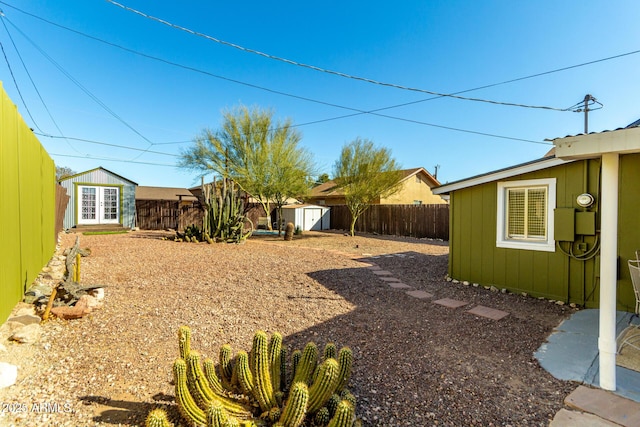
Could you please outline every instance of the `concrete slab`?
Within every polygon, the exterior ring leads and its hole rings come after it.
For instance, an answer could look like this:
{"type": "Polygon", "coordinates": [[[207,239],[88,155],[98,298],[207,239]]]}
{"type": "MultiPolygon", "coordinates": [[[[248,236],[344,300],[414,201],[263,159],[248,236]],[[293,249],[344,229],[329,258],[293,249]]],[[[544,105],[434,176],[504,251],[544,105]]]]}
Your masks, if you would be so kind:
{"type": "Polygon", "coordinates": [[[635,427],[640,426],[640,403],[625,398],[604,390],[591,388],[583,386],[580,386],[565,399],[565,404],[572,408],[594,414],[601,418],[626,427],[635,427]]]}
{"type": "Polygon", "coordinates": [[[389,286],[392,288],[397,289],[411,289],[411,286],[408,285],[401,282],[389,282],[389,286]]]}
{"type": "Polygon", "coordinates": [[[392,276],[381,276],[380,279],[386,282],[400,282],[400,279],[397,278],[392,276]]]}
{"type": "Polygon", "coordinates": [[[499,320],[509,315],[509,313],[504,311],[480,305],[479,305],[467,311],[468,313],[487,318],[494,320],[499,320]]]}
{"type": "Polygon", "coordinates": [[[407,291],[406,293],[411,296],[420,299],[425,299],[433,297],[433,294],[420,290],[415,290],[413,291],[407,291]]]}
{"type": "Polygon", "coordinates": [[[375,274],[380,276],[387,275],[392,275],[392,273],[386,270],[377,270],[373,269],[375,270],[370,270],[375,274]]]}
{"type": "Polygon", "coordinates": [[[561,409],[553,419],[549,425],[549,427],[619,427],[619,425],[603,419],[593,414],[561,409]]]}
{"type": "Polygon", "coordinates": [[[457,308],[468,304],[468,302],[456,300],[448,298],[437,300],[432,302],[444,306],[448,308],[457,308]]]}
{"type": "Polygon", "coordinates": [[[368,266],[366,268],[370,270],[382,270],[382,269],[379,265],[372,263],[368,266]]]}

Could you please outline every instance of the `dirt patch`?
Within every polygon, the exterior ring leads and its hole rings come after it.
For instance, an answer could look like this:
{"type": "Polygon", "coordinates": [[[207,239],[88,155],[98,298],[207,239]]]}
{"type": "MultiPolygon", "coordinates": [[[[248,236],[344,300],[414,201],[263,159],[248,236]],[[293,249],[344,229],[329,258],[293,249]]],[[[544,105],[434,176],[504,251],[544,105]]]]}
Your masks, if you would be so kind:
{"type": "MultiPolygon", "coordinates": [[[[177,416],[171,383],[171,364],[177,356],[177,327],[188,324],[194,333],[192,347],[215,359],[220,345],[230,343],[234,350],[249,350],[255,330],[280,331],[291,351],[311,340],[322,346],[329,340],[354,350],[354,372],[349,386],[358,399],[357,413],[366,426],[470,426],[546,426],[562,406],[564,398],[575,385],[555,379],[540,367],[532,355],[551,332],[572,310],[541,300],[445,282],[449,247],[443,242],[375,236],[348,237],[340,233],[305,233],[288,243],[274,236],[253,238],[241,245],[180,243],[160,240],[161,232],[120,235],[81,236],[81,247],[91,247],[91,255],[83,259],[83,284],[107,284],[104,307],[79,320],[51,322],[44,327],[40,343],[31,346],[32,356],[13,361],[30,365],[20,369],[18,384],[0,391],[0,401],[30,408],[45,401],[58,410],[0,412],[0,424],[20,426],[140,425],[152,407],[165,407],[176,422],[177,416]],[[375,264],[412,288],[433,294],[433,298],[419,299],[406,294],[405,289],[394,289],[366,266],[375,264]],[[506,311],[509,315],[495,322],[466,312],[478,305],[506,311]],[[443,297],[468,302],[464,307],[451,309],[432,302],[443,297]]],[[[0,360],[10,361],[14,344],[6,344],[7,351],[0,360]]],[[[65,235],[63,243],[71,247],[76,235],[65,235]]]]}

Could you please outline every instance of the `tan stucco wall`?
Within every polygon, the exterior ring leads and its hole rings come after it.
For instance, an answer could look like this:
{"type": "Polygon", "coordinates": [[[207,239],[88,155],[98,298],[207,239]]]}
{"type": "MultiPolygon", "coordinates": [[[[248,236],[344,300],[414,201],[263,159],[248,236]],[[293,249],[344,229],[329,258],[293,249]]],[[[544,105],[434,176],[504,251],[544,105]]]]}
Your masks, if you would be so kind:
{"type": "Polygon", "coordinates": [[[380,204],[414,204],[414,201],[418,200],[422,201],[422,204],[442,204],[447,202],[438,195],[434,195],[431,190],[431,189],[423,176],[417,175],[420,179],[420,182],[417,182],[416,176],[412,176],[407,179],[399,192],[388,198],[381,199],[380,204]]]}

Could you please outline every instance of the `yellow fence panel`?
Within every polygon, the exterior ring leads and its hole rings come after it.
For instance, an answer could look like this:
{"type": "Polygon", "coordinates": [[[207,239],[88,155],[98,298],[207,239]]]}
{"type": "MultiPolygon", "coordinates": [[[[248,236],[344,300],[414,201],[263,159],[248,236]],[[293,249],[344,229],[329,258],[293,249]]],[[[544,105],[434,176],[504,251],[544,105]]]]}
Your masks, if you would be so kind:
{"type": "Polygon", "coordinates": [[[33,133],[25,123],[0,83],[0,225],[0,304],[0,323],[5,320],[16,303],[22,299],[24,293],[54,253],[56,244],[55,227],[55,164],[33,133]]]}

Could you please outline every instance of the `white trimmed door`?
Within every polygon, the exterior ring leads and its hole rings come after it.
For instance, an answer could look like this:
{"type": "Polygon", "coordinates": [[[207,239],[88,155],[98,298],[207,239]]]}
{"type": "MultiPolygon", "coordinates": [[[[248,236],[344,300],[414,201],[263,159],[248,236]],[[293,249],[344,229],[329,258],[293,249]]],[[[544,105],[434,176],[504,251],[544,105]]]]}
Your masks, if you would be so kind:
{"type": "Polygon", "coordinates": [[[78,224],[86,225],[97,224],[118,224],[120,216],[120,196],[118,187],[94,186],[79,185],[78,188],[78,224]]]}

